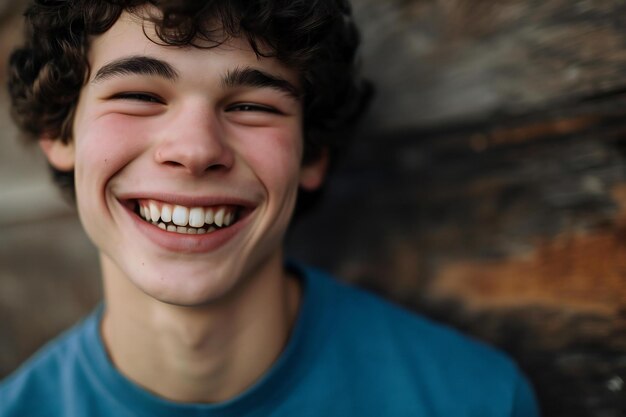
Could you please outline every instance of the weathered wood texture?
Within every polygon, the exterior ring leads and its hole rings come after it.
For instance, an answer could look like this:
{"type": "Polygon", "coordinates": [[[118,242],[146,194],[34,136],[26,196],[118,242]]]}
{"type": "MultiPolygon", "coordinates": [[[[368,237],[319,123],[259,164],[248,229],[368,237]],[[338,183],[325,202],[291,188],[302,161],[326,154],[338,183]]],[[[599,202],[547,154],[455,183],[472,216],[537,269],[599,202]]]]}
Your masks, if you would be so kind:
{"type": "Polygon", "coordinates": [[[364,30],[366,68],[379,87],[379,94],[372,113],[372,126],[382,128],[412,127],[436,123],[440,126],[453,120],[483,119],[489,114],[522,113],[603,92],[611,92],[624,87],[623,69],[626,63],[626,38],[622,35],[626,16],[626,4],[618,0],[390,0],[383,2],[372,0],[356,0],[355,7],[364,30]]]}
{"type": "MultiPolygon", "coordinates": [[[[384,0],[352,0],[364,33],[364,68],[377,85],[378,95],[352,148],[337,170],[318,210],[296,225],[289,238],[289,252],[295,257],[315,262],[346,278],[502,347],[514,356],[534,383],[546,417],[626,416],[626,128],[626,3],[618,0],[384,0]]],[[[6,226],[0,232],[0,374],[6,374],[56,330],[90,309],[99,295],[94,254],[73,220],[43,218],[6,226]]],[[[4,61],[15,14],[0,9],[0,64],[4,61]]],[[[11,168],[1,172],[0,187],[32,172],[5,157],[11,168]]]]}

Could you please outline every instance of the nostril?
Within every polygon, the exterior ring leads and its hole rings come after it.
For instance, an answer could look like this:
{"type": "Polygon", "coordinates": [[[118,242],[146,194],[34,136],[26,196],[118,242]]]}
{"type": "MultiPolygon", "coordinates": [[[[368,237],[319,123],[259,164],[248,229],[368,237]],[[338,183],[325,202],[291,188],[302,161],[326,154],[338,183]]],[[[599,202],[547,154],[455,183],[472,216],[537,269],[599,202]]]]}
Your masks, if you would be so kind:
{"type": "Polygon", "coordinates": [[[183,164],[175,161],[165,161],[162,163],[168,166],[175,167],[180,167],[184,166],[183,164]]]}
{"type": "Polygon", "coordinates": [[[212,165],[211,165],[206,168],[206,171],[216,171],[221,169],[225,166],[224,165],[216,164],[212,165]]]}

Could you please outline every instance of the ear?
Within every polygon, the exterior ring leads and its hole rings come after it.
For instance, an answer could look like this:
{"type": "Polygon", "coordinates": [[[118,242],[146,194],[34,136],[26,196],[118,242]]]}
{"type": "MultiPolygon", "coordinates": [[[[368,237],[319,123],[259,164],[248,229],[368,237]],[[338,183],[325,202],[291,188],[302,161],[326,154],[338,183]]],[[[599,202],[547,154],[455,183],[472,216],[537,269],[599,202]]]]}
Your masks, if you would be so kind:
{"type": "Polygon", "coordinates": [[[39,146],[43,151],[51,165],[55,168],[61,171],[71,171],[74,167],[74,145],[72,141],[65,143],[59,139],[54,139],[47,137],[43,137],[39,139],[39,146]]]}
{"type": "Polygon", "coordinates": [[[300,172],[300,187],[307,191],[313,191],[319,188],[322,184],[326,175],[329,163],[329,155],[327,149],[324,148],[317,159],[306,164],[302,165],[300,172]]]}

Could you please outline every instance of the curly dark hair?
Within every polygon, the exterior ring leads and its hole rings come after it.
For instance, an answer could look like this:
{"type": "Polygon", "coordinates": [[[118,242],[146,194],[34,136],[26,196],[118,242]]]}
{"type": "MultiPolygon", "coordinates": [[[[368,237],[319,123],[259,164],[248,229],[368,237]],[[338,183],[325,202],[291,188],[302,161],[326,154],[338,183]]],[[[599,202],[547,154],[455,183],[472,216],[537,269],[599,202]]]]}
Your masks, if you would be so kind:
{"type": "MultiPolygon", "coordinates": [[[[24,46],[14,51],[10,59],[9,90],[12,101],[12,115],[26,137],[32,140],[44,135],[66,141],[71,141],[73,118],[81,88],[88,79],[90,70],[87,55],[91,38],[107,31],[117,20],[123,11],[135,12],[146,4],[154,6],[162,13],[150,17],[154,23],[159,41],[172,46],[193,45],[198,38],[217,47],[226,37],[246,37],[257,56],[274,57],[301,74],[304,93],[304,164],[318,158],[322,149],[340,146],[347,136],[346,131],[364,110],[371,91],[370,84],[359,75],[356,55],[359,39],[348,0],[55,0],[36,0],[26,11],[26,38],[24,46]],[[222,24],[217,33],[215,22],[222,24]]],[[[62,187],[73,191],[73,173],[61,172],[53,169],[54,178],[62,187]]]]}

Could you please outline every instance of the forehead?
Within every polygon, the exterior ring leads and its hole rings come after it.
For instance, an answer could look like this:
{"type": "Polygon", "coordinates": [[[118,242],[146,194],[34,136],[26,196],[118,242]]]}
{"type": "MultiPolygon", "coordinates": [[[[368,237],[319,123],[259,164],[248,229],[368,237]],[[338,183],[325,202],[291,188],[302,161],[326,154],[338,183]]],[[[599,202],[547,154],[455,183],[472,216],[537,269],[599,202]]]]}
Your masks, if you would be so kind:
{"type": "Polygon", "coordinates": [[[247,66],[260,68],[287,80],[295,85],[299,84],[299,74],[276,59],[257,55],[246,38],[240,37],[229,37],[222,35],[222,39],[216,39],[212,42],[200,39],[194,40],[194,45],[178,46],[167,45],[158,36],[153,22],[145,18],[145,12],[132,13],[124,12],[112,27],[106,32],[92,40],[88,56],[91,69],[91,77],[104,65],[124,57],[135,56],[148,56],[165,60],[178,69],[191,70],[209,75],[215,71],[224,70],[235,67],[247,66]]]}

